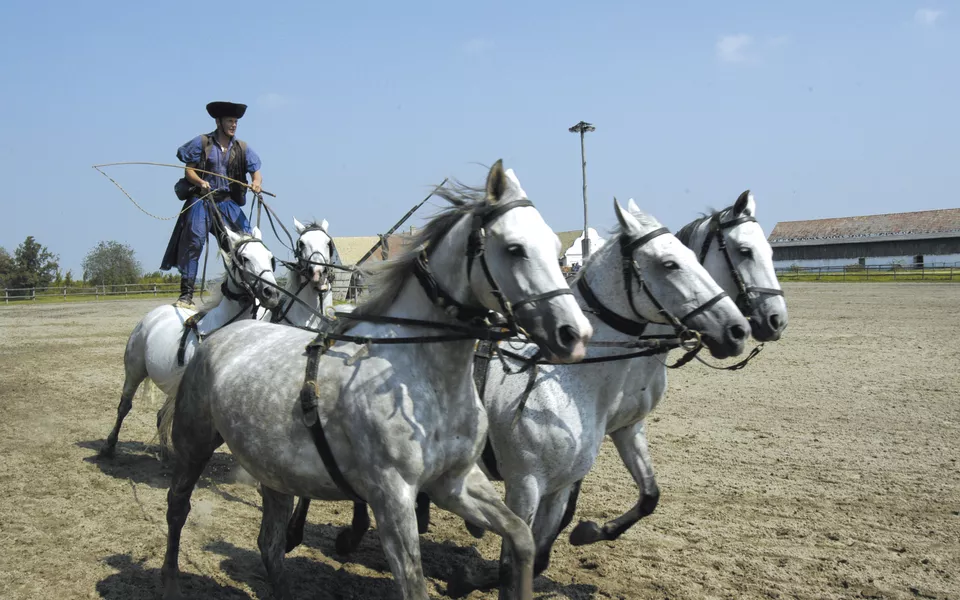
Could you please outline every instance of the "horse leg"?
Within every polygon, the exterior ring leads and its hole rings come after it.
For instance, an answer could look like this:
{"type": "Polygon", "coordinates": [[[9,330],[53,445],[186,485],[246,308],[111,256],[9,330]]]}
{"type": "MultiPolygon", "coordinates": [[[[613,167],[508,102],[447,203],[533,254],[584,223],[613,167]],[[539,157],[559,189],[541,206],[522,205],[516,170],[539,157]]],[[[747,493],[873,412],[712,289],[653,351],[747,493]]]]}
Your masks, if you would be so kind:
{"type": "Polygon", "coordinates": [[[418,525],[418,531],[421,535],[428,532],[430,520],[430,499],[429,495],[423,492],[417,494],[416,503],[416,513],[418,525]]]}
{"type": "Polygon", "coordinates": [[[591,521],[581,521],[570,534],[570,543],[576,546],[591,544],[601,540],[612,540],[616,539],[642,518],[653,513],[658,503],[660,494],[649,454],[645,428],[645,423],[642,421],[613,432],[611,436],[623,461],[639,487],[640,495],[638,502],[624,514],[606,523],[601,527],[591,521]]]}
{"type": "Polygon", "coordinates": [[[475,463],[462,479],[440,480],[430,486],[429,493],[435,504],[458,515],[470,523],[495,532],[503,538],[499,579],[478,584],[470,582],[461,574],[455,575],[448,585],[448,595],[457,597],[475,589],[488,589],[500,583],[499,599],[531,600],[533,596],[533,563],[535,547],[529,523],[532,519],[538,502],[539,494],[535,481],[526,482],[519,493],[508,486],[507,499],[509,506],[501,500],[496,489],[475,463]]]}
{"type": "Polygon", "coordinates": [[[400,587],[404,600],[428,600],[428,595],[426,581],[423,574],[419,540],[414,506],[415,500],[415,489],[395,473],[383,472],[379,478],[379,485],[368,492],[368,503],[376,518],[382,547],[395,580],[400,587]]]}
{"type": "Polygon", "coordinates": [[[293,496],[281,493],[261,485],[261,494],[263,501],[263,511],[260,531],[258,538],[258,544],[261,554],[273,592],[273,596],[279,600],[289,600],[291,596],[287,580],[284,576],[284,550],[287,524],[291,514],[293,496]]]}
{"type": "Polygon", "coordinates": [[[223,439],[215,429],[207,403],[191,397],[181,398],[182,394],[178,394],[174,415],[170,423],[169,442],[175,451],[175,459],[170,487],[167,496],[167,512],[168,536],[166,552],[161,570],[161,578],[164,589],[164,600],[181,600],[182,596],[179,584],[179,549],[182,530],[190,510],[190,498],[197,482],[216,449],[223,444],[223,439]]]}
{"type": "Polygon", "coordinates": [[[188,448],[189,439],[177,446],[178,458],[175,464],[167,497],[168,507],[167,511],[168,537],[166,552],[161,572],[161,576],[164,587],[164,600],[182,600],[179,582],[179,568],[178,563],[181,532],[190,511],[190,499],[195,486],[215,450],[223,441],[217,433],[212,441],[205,440],[194,448],[188,448]],[[179,454],[187,451],[187,455],[179,454]]]}
{"type": "MultiPolygon", "coordinates": [[[[341,531],[336,538],[336,549],[339,554],[346,555],[356,550],[365,534],[370,529],[370,520],[366,503],[355,502],[354,505],[351,526],[341,531]]],[[[422,534],[427,532],[429,524],[429,509],[430,499],[426,494],[421,492],[416,496],[416,506],[415,510],[418,524],[418,533],[422,534]]],[[[292,546],[288,537],[288,551],[296,546],[302,539],[302,522],[301,524],[300,537],[292,546]]],[[[302,511],[305,519],[306,508],[302,511]]],[[[301,507],[298,503],[298,512],[301,507]]]]}
{"type": "Polygon", "coordinates": [[[145,355],[140,345],[138,332],[135,331],[128,342],[124,357],[125,377],[115,424],[105,443],[97,455],[106,459],[114,456],[119,434],[123,421],[131,409],[134,396],[139,386],[148,376],[145,361],[145,355]]]}
{"type": "Polygon", "coordinates": [[[337,536],[335,544],[335,548],[339,554],[344,555],[352,553],[360,544],[365,534],[370,529],[370,520],[368,512],[368,504],[360,502],[353,502],[353,514],[351,526],[342,530],[337,536]]]}
{"type": "Polygon", "coordinates": [[[548,569],[552,547],[560,533],[570,524],[576,506],[582,479],[542,498],[534,521],[533,530],[534,539],[536,544],[536,555],[534,567],[534,577],[538,576],[548,569]]]}
{"type": "Polygon", "coordinates": [[[310,498],[301,497],[298,502],[291,518],[287,526],[286,535],[285,552],[288,553],[294,549],[302,543],[306,518],[309,508],[310,502],[310,498]]]}

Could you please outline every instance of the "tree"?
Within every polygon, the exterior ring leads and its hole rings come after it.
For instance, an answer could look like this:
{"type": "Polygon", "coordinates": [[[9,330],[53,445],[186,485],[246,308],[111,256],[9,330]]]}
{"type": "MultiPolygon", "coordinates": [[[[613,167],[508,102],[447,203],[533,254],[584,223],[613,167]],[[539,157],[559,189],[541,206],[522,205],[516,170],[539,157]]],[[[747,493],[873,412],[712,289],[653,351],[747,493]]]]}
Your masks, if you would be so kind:
{"type": "Polygon", "coordinates": [[[68,270],[64,278],[64,285],[68,286],[68,287],[73,285],[73,279],[72,270],[68,270]]]}
{"type": "Polygon", "coordinates": [[[14,272],[14,263],[12,258],[5,248],[0,247],[0,286],[6,287],[14,272]]]}
{"type": "Polygon", "coordinates": [[[59,267],[58,263],[59,257],[37,242],[33,236],[27,236],[24,242],[16,249],[14,259],[14,273],[10,280],[10,286],[16,288],[23,288],[46,287],[52,282],[59,267]]]}
{"type": "Polygon", "coordinates": [[[129,246],[112,240],[106,242],[102,241],[85,256],[82,264],[84,271],[84,280],[99,285],[114,285],[132,283],[137,283],[142,271],[140,263],[136,260],[134,250],[129,246]]]}

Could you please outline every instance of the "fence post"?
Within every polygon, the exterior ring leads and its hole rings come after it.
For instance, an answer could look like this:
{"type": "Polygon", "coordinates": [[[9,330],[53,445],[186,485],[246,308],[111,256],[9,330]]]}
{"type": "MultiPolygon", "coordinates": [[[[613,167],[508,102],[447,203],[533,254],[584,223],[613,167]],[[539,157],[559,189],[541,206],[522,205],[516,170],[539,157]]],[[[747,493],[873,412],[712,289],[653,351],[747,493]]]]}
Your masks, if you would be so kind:
{"type": "Polygon", "coordinates": [[[36,301],[36,288],[31,288],[32,290],[32,301],[36,301]]]}
{"type": "Polygon", "coordinates": [[[65,285],[63,288],[63,295],[64,301],[66,301],[67,293],[67,289],[65,285]]]}
{"type": "MultiPolygon", "coordinates": [[[[5,295],[5,304],[9,304],[9,293],[7,288],[4,289],[5,295]]],[[[951,271],[952,273],[952,268],[951,271]]]]}
{"type": "Polygon", "coordinates": [[[125,283],[124,288],[124,296],[127,297],[128,295],[128,287],[125,283]]]}

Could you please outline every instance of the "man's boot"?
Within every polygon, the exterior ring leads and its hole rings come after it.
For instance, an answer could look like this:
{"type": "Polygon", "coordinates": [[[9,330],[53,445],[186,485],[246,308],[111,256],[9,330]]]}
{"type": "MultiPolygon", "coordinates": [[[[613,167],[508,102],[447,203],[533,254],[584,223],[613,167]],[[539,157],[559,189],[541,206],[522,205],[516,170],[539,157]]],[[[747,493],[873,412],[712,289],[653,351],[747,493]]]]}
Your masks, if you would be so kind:
{"type": "Polygon", "coordinates": [[[192,299],[195,285],[195,280],[191,279],[183,278],[181,280],[181,291],[179,299],[175,304],[175,306],[190,310],[196,310],[197,308],[192,299]]]}

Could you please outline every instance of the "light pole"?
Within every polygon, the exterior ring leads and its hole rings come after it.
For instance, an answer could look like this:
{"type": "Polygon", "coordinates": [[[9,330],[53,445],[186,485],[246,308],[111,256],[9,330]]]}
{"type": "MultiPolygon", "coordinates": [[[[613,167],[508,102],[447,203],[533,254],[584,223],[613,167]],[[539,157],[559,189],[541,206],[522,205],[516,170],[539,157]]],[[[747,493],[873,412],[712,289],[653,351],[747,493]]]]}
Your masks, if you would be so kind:
{"type": "Polygon", "coordinates": [[[582,246],[582,258],[581,267],[589,257],[590,249],[590,242],[588,234],[587,188],[586,179],[586,167],[584,137],[585,133],[595,131],[595,127],[591,124],[580,120],[580,122],[569,128],[569,132],[580,133],[582,165],[583,191],[584,224],[582,246]]]}

